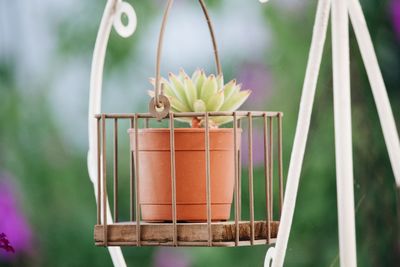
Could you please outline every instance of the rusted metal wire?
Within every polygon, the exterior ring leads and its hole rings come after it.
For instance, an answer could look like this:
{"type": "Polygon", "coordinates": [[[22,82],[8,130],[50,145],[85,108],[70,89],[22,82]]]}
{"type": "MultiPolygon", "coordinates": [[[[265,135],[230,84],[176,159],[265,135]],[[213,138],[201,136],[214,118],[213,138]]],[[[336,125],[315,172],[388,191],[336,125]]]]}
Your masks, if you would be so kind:
{"type": "Polygon", "coordinates": [[[269,166],[270,166],[269,162],[270,160],[268,140],[268,126],[267,121],[268,119],[267,114],[264,114],[263,126],[264,130],[264,163],[265,185],[266,207],[266,219],[268,235],[267,236],[267,244],[271,243],[270,242],[271,234],[271,228],[270,221],[271,223],[270,204],[270,178],[269,166]]]}
{"type": "Polygon", "coordinates": [[[208,10],[203,0],[199,0],[199,2],[200,4],[206,19],[208,25],[214,51],[214,54],[217,71],[218,75],[222,75],[222,69],[219,57],[216,39],[213,27],[210,16],[209,15],[208,10]]]}
{"type": "MultiPolygon", "coordinates": [[[[160,30],[157,48],[156,67],[155,95],[154,97],[156,106],[161,108],[161,104],[159,98],[160,94],[162,94],[161,77],[160,73],[161,63],[161,57],[163,45],[164,36],[167,23],[170,11],[172,7],[174,0],[168,0],[164,13],[160,30]]],[[[222,70],[218,52],[217,44],[215,35],[212,23],[206,5],[203,0],[199,0],[200,5],[203,12],[208,25],[214,51],[215,61],[218,75],[222,75],[222,70]]]]}
{"type": "MultiPolygon", "coordinates": [[[[134,164],[135,166],[134,159],[134,153],[131,149],[130,152],[130,158],[129,162],[130,168],[130,204],[129,202],[130,208],[130,221],[134,221],[135,208],[134,207],[134,191],[135,193],[134,184],[134,164]]],[[[129,118],[130,124],[130,128],[133,129],[134,127],[134,120],[132,117],[130,120],[129,118]]]]}
{"type": "Polygon", "coordinates": [[[114,182],[113,186],[114,192],[113,190],[113,194],[114,202],[113,200],[114,207],[113,212],[114,210],[114,221],[118,223],[118,120],[116,117],[114,120],[114,150],[113,165],[114,174],[113,178],[114,178],[113,182],[114,182]]]}
{"type": "Polygon", "coordinates": [[[269,146],[268,144],[269,152],[269,159],[270,157],[269,164],[269,185],[270,193],[269,191],[270,199],[269,203],[270,205],[270,220],[273,220],[274,215],[273,208],[273,162],[273,124],[272,117],[270,117],[268,118],[269,126],[269,146]]]}
{"type": "Polygon", "coordinates": [[[206,192],[207,214],[207,219],[208,241],[208,246],[212,246],[212,237],[211,220],[212,216],[211,209],[211,187],[210,166],[210,144],[209,121],[209,117],[207,112],[205,115],[205,147],[206,169],[206,192]]]}
{"type": "Polygon", "coordinates": [[[171,205],[172,211],[173,233],[173,245],[177,247],[177,226],[176,197],[176,173],[175,168],[176,170],[175,161],[175,146],[174,125],[174,114],[170,114],[169,118],[170,142],[170,146],[171,168],[171,183],[172,201],[171,205]]]}
{"type": "MultiPolygon", "coordinates": [[[[242,178],[242,168],[241,149],[238,149],[237,153],[238,155],[238,191],[239,207],[238,205],[239,221],[243,220],[242,219],[242,200],[241,202],[242,196],[241,197],[242,188],[242,184],[241,186],[242,178]]],[[[242,127],[242,119],[238,119],[238,129],[241,129],[242,127]]]]}
{"type": "Polygon", "coordinates": [[[138,130],[139,126],[139,120],[138,116],[135,116],[134,124],[135,136],[135,147],[134,145],[135,151],[134,163],[135,173],[135,192],[136,214],[136,238],[137,246],[141,246],[141,236],[140,217],[140,204],[139,185],[140,181],[139,172],[139,136],[138,138],[139,132],[138,130]]]}
{"type": "Polygon", "coordinates": [[[240,199],[239,198],[239,184],[238,155],[237,132],[237,115],[235,111],[233,114],[233,122],[234,130],[233,128],[234,134],[234,154],[235,182],[234,194],[235,198],[235,243],[237,247],[239,243],[240,242],[239,227],[239,219],[240,215],[239,206],[240,199]]]}
{"type": "Polygon", "coordinates": [[[106,164],[107,166],[106,155],[106,120],[104,114],[102,117],[102,166],[103,186],[103,226],[104,246],[107,246],[108,240],[108,233],[107,214],[107,171],[106,164]]]}
{"type": "Polygon", "coordinates": [[[249,197],[250,217],[251,245],[255,244],[254,243],[254,201],[253,180],[253,131],[252,120],[252,116],[251,112],[249,112],[248,117],[248,167],[248,171],[249,179],[248,177],[249,189],[249,197]]]}
{"type": "Polygon", "coordinates": [[[283,165],[282,146],[282,115],[280,112],[278,115],[278,166],[279,174],[278,172],[279,178],[279,217],[281,217],[281,213],[283,205],[284,192],[283,183],[283,165]]]}
{"type": "Polygon", "coordinates": [[[100,118],[97,118],[97,166],[97,224],[101,224],[101,202],[102,198],[101,193],[101,173],[102,175],[101,168],[101,140],[102,140],[100,127],[100,118]]]}

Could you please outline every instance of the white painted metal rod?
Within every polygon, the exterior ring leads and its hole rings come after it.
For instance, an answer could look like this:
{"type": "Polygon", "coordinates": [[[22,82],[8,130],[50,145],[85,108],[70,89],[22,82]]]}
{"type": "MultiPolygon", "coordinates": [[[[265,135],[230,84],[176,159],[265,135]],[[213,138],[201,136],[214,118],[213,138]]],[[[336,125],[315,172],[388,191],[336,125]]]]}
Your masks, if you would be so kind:
{"type": "Polygon", "coordinates": [[[282,211],[281,222],[278,233],[276,246],[274,253],[268,253],[264,265],[269,267],[270,257],[273,257],[272,264],[273,267],[279,267],[283,266],[285,256],[294,213],[301,171],[310,123],[313,104],[323,51],[325,42],[331,2],[330,0],[319,0],[315,20],[312,39],[302,93],[294,143],[289,168],[286,189],[282,211]]]}
{"type": "Polygon", "coordinates": [[[398,188],[400,186],[400,142],[389,100],[384,82],[379,66],[378,62],[362,9],[358,0],[348,0],[348,9],[352,24],[358,43],[367,73],[371,87],[380,120],[383,133],[392,167],[398,188]]]}
{"type": "MultiPolygon", "coordinates": [[[[108,0],[104,11],[96,40],[92,61],[90,83],[89,105],[88,120],[89,125],[88,128],[89,139],[88,164],[89,177],[93,184],[96,200],[98,204],[100,203],[99,198],[97,195],[97,158],[96,156],[98,152],[97,141],[97,122],[94,116],[101,112],[101,103],[102,83],[104,63],[107,45],[114,18],[114,13],[116,10],[116,5],[122,2],[119,0],[108,0]]],[[[127,267],[120,247],[108,247],[108,248],[114,267],[127,267]]],[[[108,201],[107,204],[107,222],[112,224],[112,217],[108,201]]]]}
{"type": "Polygon", "coordinates": [[[332,40],[333,74],[334,115],[335,135],[335,149],[336,171],[338,214],[339,236],[340,262],[340,266],[353,267],[357,266],[356,255],[355,220],[354,198],[353,175],[352,136],[351,113],[350,71],[349,38],[349,29],[347,5],[347,0],[332,0],[332,40]]]}

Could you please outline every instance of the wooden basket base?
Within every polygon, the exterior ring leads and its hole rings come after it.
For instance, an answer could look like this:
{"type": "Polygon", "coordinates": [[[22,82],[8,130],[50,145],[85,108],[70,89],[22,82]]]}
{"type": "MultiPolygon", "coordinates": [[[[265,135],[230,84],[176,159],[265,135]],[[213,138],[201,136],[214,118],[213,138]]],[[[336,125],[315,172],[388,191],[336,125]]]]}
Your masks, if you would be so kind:
{"type": "MultiPolygon", "coordinates": [[[[94,229],[94,237],[96,246],[137,246],[136,233],[136,222],[122,222],[107,225],[107,235],[108,237],[107,244],[104,243],[104,225],[96,225],[94,229]]],[[[156,223],[140,222],[141,236],[140,246],[173,246],[173,223],[156,223]]],[[[208,232],[207,223],[177,223],[177,246],[208,246],[208,232]]],[[[220,246],[225,247],[236,246],[235,239],[236,228],[234,220],[226,222],[212,222],[212,246],[220,246]]],[[[266,221],[254,221],[254,240],[253,245],[270,244],[275,243],[279,225],[278,221],[270,221],[271,235],[268,243],[268,229],[266,221]]],[[[239,234],[240,240],[237,246],[247,246],[252,245],[250,241],[251,237],[251,225],[249,221],[241,221],[239,224],[239,234]]]]}

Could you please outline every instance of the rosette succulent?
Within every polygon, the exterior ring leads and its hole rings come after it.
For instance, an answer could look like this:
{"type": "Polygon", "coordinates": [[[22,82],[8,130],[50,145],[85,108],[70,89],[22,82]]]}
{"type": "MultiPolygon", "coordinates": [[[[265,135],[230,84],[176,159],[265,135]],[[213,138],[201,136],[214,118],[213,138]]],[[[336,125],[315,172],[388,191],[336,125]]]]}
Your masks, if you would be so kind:
{"type": "MultiPolygon", "coordinates": [[[[235,79],[225,84],[222,76],[216,76],[212,74],[207,76],[203,70],[196,70],[190,78],[184,70],[180,70],[178,76],[170,72],[168,80],[163,78],[160,80],[163,90],[163,94],[169,99],[171,106],[172,112],[212,112],[221,111],[232,112],[238,109],[246,100],[250,94],[250,90],[241,90],[241,84],[237,84],[235,79]]],[[[215,127],[232,121],[232,117],[209,117],[209,126],[215,127]]],[[[184,121],[190,123],[192,127],[200,127],[204,124],[202,118],[179,118],[178,120],[184,121]]],[[[155,86],[155,78],[149,81],[155,86]]],[[[149,91],[150,96],[154,96],[154,91],[149,91]]]]}

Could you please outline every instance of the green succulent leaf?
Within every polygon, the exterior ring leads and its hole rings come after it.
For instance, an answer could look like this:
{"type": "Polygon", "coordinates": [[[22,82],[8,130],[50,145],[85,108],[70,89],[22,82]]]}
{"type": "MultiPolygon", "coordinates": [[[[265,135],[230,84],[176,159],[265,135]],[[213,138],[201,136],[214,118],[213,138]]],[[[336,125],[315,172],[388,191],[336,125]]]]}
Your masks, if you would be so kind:
{"type": "MultiPolygon", "coordinates": [[[[163,78],[162,77],[161,82],[160,82],[165,95],[169,97],[179,98],[169,84],[168,81],[163,78]]],[[[155,91],[155,80],[154,78],[150,78],[149,81],[153,86],[155,91]]],[[[150,91],[149,94],[152,98],[153,96],[154,98],[154,91],[150,91]],[[150,95],[150,92],[152,92],[152,94],[150,95]]]]}
{"type": "Polygon", "coordinates": [[[223,90],[224,90],[225,101],[228,101],[232,95],[240,90],[240,84],[238,87],[236,84],[236,80],[232,80],[227,84],[225,85],[223,90]]]}
{"type": "Polygon", "coordinates": [[[197,95],[199,99],[201,96],[201,91],[204,83],[207,79],[206,75],[205,75],[204,71],[199,71],[199,73],[197,79],[195,80],[194,81],[195,84],[197,89],[197,95]]]}
{"type": "Polygon", "coordinates": [[[221,91],[220,92],[211,96],[207,103],[207,111],[218,111],[224,103],[224,93],[225,92],[221,91]]]}
{"type": "Polygon", "coordinates": [[[251,92],[248,90],[244,91],[242,91],[235,94],[231,96],[231,97],[228,101],[223,104],[220,110],[225,111],[234,111],[238,109],[247,99],[249,96],[251,92]]]}
{"type": "Polygon", "coordinates": [[[198,69],[193,73],[191,78],[194,83],[196,84],[198,78],[200,77],[201,71],[202,70],[198,69]]]}
{"type": "Polygon", "coordinates": [[[188,100],[187,102],[186,96],[185,89],[183,84],[177,76],[172,73],[170,73],[169,76],[170,83],[170,87],[174,92],[177,98],[179,98],[180,102],[186,106],[186,107],[190,107],[190,105],[188,105],[188,100]]]}
{"type": "Polygon", "coordinates": [[[181,102],[176,98],[170,97],[167,98],[170,100],[171,107],[174,108],[176,111],[181,112],[190,112],[191,110],[186,105],[181,102]]]}
{"type": "MultiPolygon", "coordinates": [[[[164,94],[170,101],[172,112],[197,112],[234,111],[244,103],[250,94],[250,90],[241,91],[241,85],[236,84],[236,80],[232,80],[228,83],[224,85],[224,79],[222,75],[216,76],[212,74],[207,76],[203,70],[196,70],[190,78],[182,68],[177,75],[169,73],[169,80],[161,79],[164,94]]],[[[219,116],[221,117],[210,117],[209,122],[210,127],[215,127],[232,121],[231,117],[219,116]]],[[[198,123],[193,123],[193,118],[177,118],[177,120],[189,123],[194,127],[199,127],[194,125],[199,125],[198,123]]],[[[150,82],[155,88],[155,80],[150,78],[150,82]]],[[[204,126],[204,120],[197,118],[201,125],[204,126]]],[[[149,95],[154,97],[154,91],[149,91],[149,95]]]]}
{"type": "Polygon", "coordinates": [[[205,104],[203,100],[199,99],[194,102],[194,112],[206,112],[207,110],[206,104],[205,104]]]}
{"type": "Polygon", "coordinates": [[[190,78],[186,76],[184,79],[184,83],[186,98],[191,109],[193,110],[193,107],[194,103],[197,99],[197,90],[193,82],[190,78]]]}
{"type": "Polygon", "coordinates": [[[213,95],[217,93],[218,89],[218,86],[217,81],[214,75],[210,75],[206,81],[204,83],[201,89],[200,96],[201,99],[207,103],[209,98],[213,95]]]}
{"type": "Polygon", "coordinates": [[[163,82],[162,85],[164,87],[162,87],[164,91],[164,95],[180,99],[175,93],[175,92],[172,88],[167,82],[163,82]]]}
{"type": "Polygon", "coordinates": [[[182,68],[181,68],[179,72],[179,75],[178,76],[181,82],[183,83],[186,76],[187,78],[188,76],[182,68]]]}

